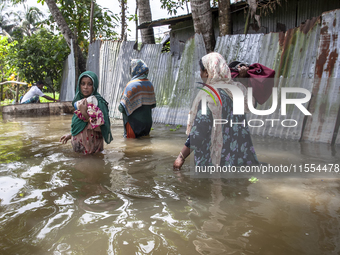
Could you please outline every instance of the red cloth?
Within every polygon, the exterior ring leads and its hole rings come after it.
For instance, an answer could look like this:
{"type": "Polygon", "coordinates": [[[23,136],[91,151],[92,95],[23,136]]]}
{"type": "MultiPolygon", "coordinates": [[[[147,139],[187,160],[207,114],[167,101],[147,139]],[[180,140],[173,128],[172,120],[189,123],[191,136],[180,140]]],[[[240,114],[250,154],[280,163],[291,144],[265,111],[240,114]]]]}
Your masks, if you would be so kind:
{"type": "MultiPolygon", "coordinates": [[[[259,104],[264,104],[272,94],[272,89],[274,85],[274,80],[275,72],[274,70],[267,67],[258,63],[253,63],[255,64],[250,65],[247,73],[249,74],[250,78],[249,86],[253,88],[253,95],[259,104]]],[[[237,77],[239,73],[236,69],[231,69],[231,75],[233,79],[237,77]]]]}
{"type": "Polygon", "coordinates": [[[135,134],[130,124],[129,123],[128,121],[126,124],[126,133],[127,137],[125,138],[136,138],[135,134]]]}

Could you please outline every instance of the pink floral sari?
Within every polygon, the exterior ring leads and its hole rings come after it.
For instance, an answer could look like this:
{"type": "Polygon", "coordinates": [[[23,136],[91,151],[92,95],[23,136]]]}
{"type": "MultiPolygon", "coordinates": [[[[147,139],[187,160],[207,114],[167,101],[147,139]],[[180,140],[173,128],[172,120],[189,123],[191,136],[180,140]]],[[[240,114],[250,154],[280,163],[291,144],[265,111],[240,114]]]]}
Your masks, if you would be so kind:
{"type": "MultiPolygon", "coordinates": [[[[85,154],[90,154],[99,152],[103,150],[103,138],[102,134],[100,130],[100,126],[104,124],[104,120],[102,111],[98,107],[94,105],[89,103],[87,112],[89,116],[89,122],[87,126],[77,135],[72,137],[71,140],[72,145],[75,152],[79,152],[85,154]]],[[[79,110],[76,110],[75,113],[80,119],[84,120],[84,117],[79,110]]]]}

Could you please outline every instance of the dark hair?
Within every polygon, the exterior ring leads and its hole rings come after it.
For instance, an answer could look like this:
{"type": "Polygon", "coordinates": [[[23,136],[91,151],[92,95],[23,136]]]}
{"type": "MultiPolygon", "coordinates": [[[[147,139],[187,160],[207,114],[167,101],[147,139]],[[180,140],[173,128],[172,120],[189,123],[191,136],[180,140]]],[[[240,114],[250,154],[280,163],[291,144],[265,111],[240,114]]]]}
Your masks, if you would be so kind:
{"type": "Polygon", "coordinates": [[[206,71],[206,69],[203,64],[202,59],[202,57],[199,61],[199,65],[201,70],[204,71],[206,71]]]}
{"type": "Polygon", "coordinates": [[[42,81],[37,81],[36,84],[36,86],[43,85],[44,85],[44,82],[42,81]]]}
{"type": "Polygon", "coordinates": [[[239,61],[235,61],[231,62],[228,66],[230,68],[235,68],[238,64],[242,63],[239,61]]]}

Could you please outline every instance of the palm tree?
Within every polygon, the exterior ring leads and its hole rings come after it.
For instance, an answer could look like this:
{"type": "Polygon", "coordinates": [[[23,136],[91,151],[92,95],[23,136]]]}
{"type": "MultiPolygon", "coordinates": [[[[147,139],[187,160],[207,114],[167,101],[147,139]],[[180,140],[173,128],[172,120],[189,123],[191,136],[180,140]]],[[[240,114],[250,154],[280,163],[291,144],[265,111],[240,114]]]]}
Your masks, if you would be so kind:
{"type": "Polygon", "coordinates": [[[210,5],[210,1],[208,0],[192,0],[190,1],[193,21],[195,33],[200,34],[202,34],[205,43],[206,49],[208,53],[212,51],[213,51],[215,44],[215,39],[214,35],[212,19],[212,15],[210,5]]]}
{"type": "Polygon", "coordinates": [[[16,23],[18,24],[17,27],[19,29],[27,36],[31,36],[35,30],[39,29],[36,27],[40,24],[39,23],[44,16],[44,15],[40,10],[39,8],[35,7],[29,7],[26,5],[24,5],[24,11],[20,11],[16,13],[14,13],[16,23]]]}
{"type": "MultiPolygon", "coordinates": [[[[139,23],[141,24],[145,22],[149,22],[153,20],[152,19],[150,4],[149,0],[138,0],[136,1],[139,11],[139,23]]],[[[154,32],[152,26],[151,28],[141,29],[142,43],[145,44],[155,44],[154,32]]]]}
{"type": "Polygon", "coordinates": [[[15,24],[11,22],[10,17],[12,13],[10,12],[5,12],[7,11],[8,5],[4,2],[0,2],[0,34],[8,37],[11,41],[12,39],[10,35],[10,34],[15,26],[15,24]]]}

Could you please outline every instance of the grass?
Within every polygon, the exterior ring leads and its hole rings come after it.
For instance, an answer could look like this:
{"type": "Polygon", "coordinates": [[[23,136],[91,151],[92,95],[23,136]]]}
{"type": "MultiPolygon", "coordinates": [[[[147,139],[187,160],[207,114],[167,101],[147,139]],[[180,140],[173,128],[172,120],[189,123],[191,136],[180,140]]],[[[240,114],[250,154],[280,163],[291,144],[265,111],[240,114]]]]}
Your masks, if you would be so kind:
{"type": "MultiPolygon", "coordinates": [[[[15,100],[11,99],[5,99],[5,100],[0,102],[0,105],[3,106],[13,104],[11,103],[15,100]]],[[[50,102],[54,102],[49,100],[48,100],[42,97],[40,97],[40,102],[43,103],[50,102]]],[[[53,98],[53,93],[43,93],[46,95],[52,98],[53,98]]],[[[57,99],[59,99],[59,93],[55,93],[56,100],[57,99]]]]}
{"type": "MultiPolygon", "coordinates": [[[[50,102],[54,102],[49,100],[48,100],[42,97],[40,97],[40,101],[41,103],[50,102]]],[[[43,93],[46,95],[52,98],[53,98],[53,93],[43,93]]],[[[56,92],[55,94],[55,98],[58,99],[59,99],[59,93],[56,92]]]]}

